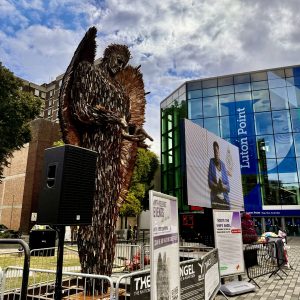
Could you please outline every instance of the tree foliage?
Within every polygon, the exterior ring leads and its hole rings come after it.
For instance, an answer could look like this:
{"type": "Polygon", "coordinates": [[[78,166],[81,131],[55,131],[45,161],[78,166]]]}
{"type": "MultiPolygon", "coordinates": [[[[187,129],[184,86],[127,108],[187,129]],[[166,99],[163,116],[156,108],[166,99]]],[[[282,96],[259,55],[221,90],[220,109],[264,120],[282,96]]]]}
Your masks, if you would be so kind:
{"type": "Polygon", "coordinates": [[[3,168],[9,165],[9,159],[12,155],[13,151],[18,150],[26,143],[30,141],[31,135],[29,122],[39,115],[42,103],[41,99],[35,97],[29,93],[22,91],[22,81],[14,76],[13,73],[3,66],[0,61],[0,181],[3,176],[3,168]]]}
{"type": "Polygon", "coordinates": [[[157,155],[153,152],[147,149],[139,148],[130,187],[128,195],[125,202],[122,206],[119,213],[123,216],[135,216],[139,214],[143,209],[147,209],[149,206],[148,192],[152,187],[152,181],[159,164],[157,155]]]}
{"type": "Polygon", "coordinates": [[[65,144],[62,139],[59,140],[54,142],[53,145],[54,147],[58,147],[66,145],[65,144]]]}

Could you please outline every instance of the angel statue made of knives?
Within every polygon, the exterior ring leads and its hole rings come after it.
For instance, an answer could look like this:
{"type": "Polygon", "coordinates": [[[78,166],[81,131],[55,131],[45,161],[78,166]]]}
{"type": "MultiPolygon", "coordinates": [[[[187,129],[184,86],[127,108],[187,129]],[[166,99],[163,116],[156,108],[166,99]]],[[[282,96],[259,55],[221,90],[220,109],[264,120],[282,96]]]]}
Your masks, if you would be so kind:
{"type": "MultiPolygon", "coordinates": [[[[130,51],[126,45],[112,44],[107,47],[99,64],[94,65],[96,49],[96,37],[97,31],[95,27],[91,27],[86,33],[76,50],[63,78],[59,100],[59,115],[64,142],[93,150],[98,153],[92,220],[92,225],[80,227],[78,233],[78,247],[82,273],[111,275],[114,260],[116,239],[115,234],[116,222],[118,218],[120,206],[126,197],[134,167],[138,147],[146,147],[144,140],[148,138],[152,140],[143,128],[146,102],[143,79],[139,67],[135,68],[127,64],[130,58],[130,51]]],[[[94,288],[100,290],[100,286],[94,288]]]]}

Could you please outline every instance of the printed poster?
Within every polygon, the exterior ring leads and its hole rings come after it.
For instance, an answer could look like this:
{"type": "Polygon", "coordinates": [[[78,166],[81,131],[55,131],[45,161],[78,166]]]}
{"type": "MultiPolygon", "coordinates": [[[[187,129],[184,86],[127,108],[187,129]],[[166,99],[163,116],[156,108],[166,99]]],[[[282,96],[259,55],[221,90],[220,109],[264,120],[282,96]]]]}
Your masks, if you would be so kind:
{"type": "Polygon", "coordinates": [[[149,199],[150,201],[150,233],[151,255],[151,300],[180,300],[180,278],[179,255],[178,213],[177,198],[153,191],[150,191],[149,199]]]}
{"type": "Polygon", "coordinates": [[[218,248],[219,254],[220,268],[220,272],[221,276],[235,275],[239,274],[244,273],[245,269],[244,265],[243,248],[242,237],[241,220],[240,211],[220,211],[214,210],[213,213],[214,224],[215,242],[215,247],[218,248]]]}
{"type": "MultiPolygon", "coordinates": [[[[180,263],[180,290],[181,300],[210,300],[214,298],[220,287],[220,278],[218,257],[218,253],[217,249],[213,249],[213,250],[200,259],[194,259],[180,263]]],[[[149,271],[142,274],[131,276],[130,287],[130,300],[150,300],[151,279],[149,271]]]]}

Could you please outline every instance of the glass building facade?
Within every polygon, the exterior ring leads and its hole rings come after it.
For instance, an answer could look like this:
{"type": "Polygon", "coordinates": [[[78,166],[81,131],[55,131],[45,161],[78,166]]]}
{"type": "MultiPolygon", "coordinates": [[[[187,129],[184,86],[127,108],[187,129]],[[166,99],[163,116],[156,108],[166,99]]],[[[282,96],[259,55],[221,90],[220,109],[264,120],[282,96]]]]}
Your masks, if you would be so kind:
{"type": "Polygon", "coordinates": [[[162,192],[178,197],[180,211],[187,211],[192,209],[186,205],[185,192],[185,176],[181,161],[184,154],[181,147],[181,133],[180,119],[187,118],[201,126],[239,147],[245,209],[255,216],[300,216],[300,193],[299,189],[300,177],[300,66],[293,66],[205,79],[186,82],[161,103],[161,128],[162,192]]]}

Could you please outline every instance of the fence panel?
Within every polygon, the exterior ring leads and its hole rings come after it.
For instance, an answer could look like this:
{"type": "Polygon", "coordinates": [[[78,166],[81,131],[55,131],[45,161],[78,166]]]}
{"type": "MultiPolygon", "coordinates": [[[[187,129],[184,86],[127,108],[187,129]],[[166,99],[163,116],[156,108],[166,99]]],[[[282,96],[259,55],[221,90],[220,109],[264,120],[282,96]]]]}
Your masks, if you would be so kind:
{"type": "MultiPolygon", "coordinates": [[[[67,272],[63,272],[62,287],[62,299],[86,299],[87,295],[89,300],[108,299],[114,299],[114,290],[112,278],[106,276],[67,272]],[[93,292],[88,295],[86,291],[87,287],[92,287],[93,292]],[[95,287],[97,286],[99,292],[95,292],[95,287]],[[104,291],[108,288],[107,292],[104,291]]],[[[30,269],[29,278],[29,283],[27,291],[27,299],[54,299],[56,271],[54,270],[30,269]]],[[[22,268],[18,267],[9,267],[4,271],[3,276],[1,296],[1,300],[12,299],[19,299],[22,273],[22,268]]]]}
{"type": "Polygon", "coordinates": [[[274,242],[269,242],[267,243],[260,243],[250,244],[245,247],[244,254],[245,266],[247,271],[247,275],[250,281],[253,281],[260,289],[260,287],[255,280],[257,278],[268,274],[270,278],[272,275],[276,275],[282,278],[278,272],[281,271],[286,275],[288,275],[281,269],[284,263],[284,261],[280,255],[281,251],[278,244],[274,242]]]}
{"type": "Polygon", "coordinates": [[[114,267],[114,271],[129,272],[133,271],[134,270],[139,270],[141,267],[140,259],[141,257],[141,251],[142,247],[140,245],[122,244],[116,244],[115,250],[114,267]]]}
{"type": "MultiPolygon", "coordinates": [[[[51,248],[34,249],[30,251],[31,257],[31,267],[38,269],[48,269],[52,270],[56,269],[57,259],[57,250],[56,246],[51,248]]],[[[72,272],[80,271],[80,263],[77,248],[65,246],[64,248],[63,265],[63,271],[67,271],[72,272]]]]}
{"type": "MultiPolygon", "coordinates": [[[[220,287],[219,261],[217,249],[195,247],[194,258],[191,254],[191,258],[184,257],[186,260],[180,262],[180,293],[182,299],[214,299],[220,287]],[[210,282],[205,283],[207,273],[210,282]],[[202,249],[201,254],[198,248],[202,249]]],[[[123,275],[117,279],[115,288],[116,300],[120,299],[129,300],[150,300],[150,269],[146,270],[137,271],[123,275]]],[[[189,249],[186,246],[184,250],[189,249]]]]}

